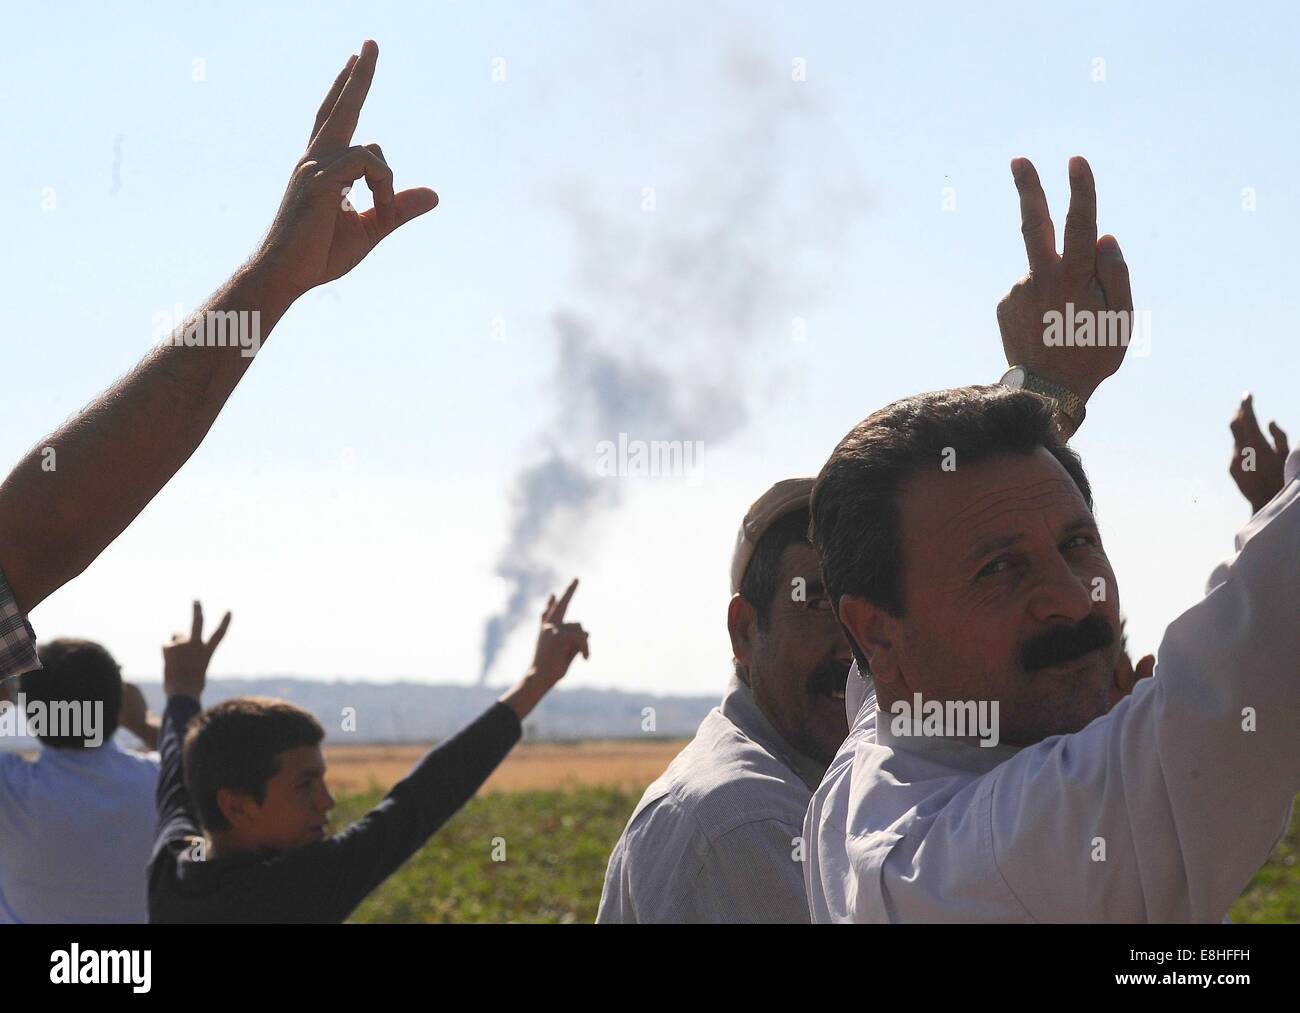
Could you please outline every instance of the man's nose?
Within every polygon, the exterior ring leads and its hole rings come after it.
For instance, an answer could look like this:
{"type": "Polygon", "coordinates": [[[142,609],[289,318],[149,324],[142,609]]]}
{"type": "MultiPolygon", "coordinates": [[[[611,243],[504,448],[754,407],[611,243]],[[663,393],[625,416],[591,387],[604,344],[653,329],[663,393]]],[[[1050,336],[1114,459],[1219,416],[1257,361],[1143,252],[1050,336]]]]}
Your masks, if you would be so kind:
{"type": "Polygon", "coordinates": [[[335,807],[336,803],[335,799],[329,791],[327,787],[322,786],[318,803],[321,813],[327,813],[335,807]]]}
{"type": "MultiPolygon", "coordinates": [[[[1031,592],[1030,610],[1034,619],[1045,622],[1063,619],[1078,623],[1092,612],[1095,602],[1093,595],[1093,584],[1071,568],[1064,558],[1058,556],[1046,564],[1031,592]]],[[[1103,585],[1103,595],[1110,590],[1103,585]]]]}

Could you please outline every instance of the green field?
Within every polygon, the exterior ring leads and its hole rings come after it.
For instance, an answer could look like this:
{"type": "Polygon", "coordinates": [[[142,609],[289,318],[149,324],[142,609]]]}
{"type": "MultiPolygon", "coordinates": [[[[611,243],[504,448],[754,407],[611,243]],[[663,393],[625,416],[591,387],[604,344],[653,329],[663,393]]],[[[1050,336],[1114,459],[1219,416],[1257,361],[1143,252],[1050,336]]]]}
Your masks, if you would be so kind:
{"type": "MultiPolygon", "coordinates": [[[[362,904],[350,921],[361,923],[398,922],[540,922],[581,923],[595,920],[608,855],[641,793],[598,787],[568,791],[536,791],[490,794],[473,799],[419,853],[362,904]],[[494,838],[504,838],[505,861],[493,861],[494,838]]],[[[1230,911],[1233,922],[1300,922],[1300,819],[1293,818],[1288,834],[1230,911]]],[[[333,824],[343,827],[382,797],[380,791],[340,797],[333,824]]]]}

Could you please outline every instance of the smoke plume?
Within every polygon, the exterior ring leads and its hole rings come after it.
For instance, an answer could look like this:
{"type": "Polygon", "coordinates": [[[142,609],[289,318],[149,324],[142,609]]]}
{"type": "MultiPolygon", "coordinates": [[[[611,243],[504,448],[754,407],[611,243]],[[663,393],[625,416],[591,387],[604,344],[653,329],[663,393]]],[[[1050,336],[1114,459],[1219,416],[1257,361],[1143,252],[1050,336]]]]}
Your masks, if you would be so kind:
{"type": "Polygon", "coordinates": [[[700,441],[712,447],[738,434],[746,425],[755,351],[764,344],[788,347],[793,319],[812,301],[807,286],[799,286],[800,258],[831,250],[864,201],[856,187],[837,186],[824,175],[835,159],[790,144],[789,134],[807,128],[813,111],[782,66],[734,55],[727,66],[727,113],[736,133],[698,152],[698,164],[686,164],[681,183],[672,180],[620,215],[594,208],[589,187],[572,189],[558,200],[577,236],[578,286],[573,302],[589,309],[562,308],[553,315],[556,374],[554,410],[531,463],[512,481],[510,533],[495,568],[510,590],[503,610],[486,621],[480,682],[486,679],[505,640],[562,584],[551,560],[562,558],[597,512],[617,507],[625,485],[596,473],[596,444],[624,433],[641,440],[700,441]],[[794,154],[799,165],[796,193],[784,195],[783,168],[794,154]]]}

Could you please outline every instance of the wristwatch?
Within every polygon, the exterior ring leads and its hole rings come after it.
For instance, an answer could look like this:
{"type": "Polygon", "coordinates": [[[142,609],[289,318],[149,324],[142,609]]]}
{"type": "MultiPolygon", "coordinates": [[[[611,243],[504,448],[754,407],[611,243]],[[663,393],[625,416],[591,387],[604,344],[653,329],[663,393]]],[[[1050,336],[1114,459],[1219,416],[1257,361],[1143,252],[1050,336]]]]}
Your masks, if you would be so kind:
{"type": "Polygon", "coordinates": [[[1067,440],[1081,427],[1086,415],[1085,401],[1072,391],[1060,385],[1032,373],[1027,367],[1018,365],[1010,368],[1001,378],[999,383],[1012,389],[1024,389],[1044,396],[1053,402],[1058,427],[1067,440]]]}

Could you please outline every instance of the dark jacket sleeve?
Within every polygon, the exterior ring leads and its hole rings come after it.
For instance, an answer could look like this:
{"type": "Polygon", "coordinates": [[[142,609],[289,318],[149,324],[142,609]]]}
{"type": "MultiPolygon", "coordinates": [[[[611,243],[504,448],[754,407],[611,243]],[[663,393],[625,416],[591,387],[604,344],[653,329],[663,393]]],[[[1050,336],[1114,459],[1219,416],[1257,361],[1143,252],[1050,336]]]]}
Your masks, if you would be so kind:
{"type": "Polygon", "coordinates": [[[198,699],[179,695],[169,698],[163,716],[159,742],[160,766],[156,795],[158,818],[153,860],[173,842],[192,836],[201,836],[201,831],[184,783],[182,757],[184,739],[189,723],[202,710],[198,699]]]}
{"type": "Polygon", "coordinates": [[[470,799],[522,736],[520,720],[510,707],[498,702],[462,731],[429,751],[374,809],[344,831],[327,840],[282,857],[274,881],[287,892],[281,900],[290,908],[298,908],[313,921],[342,921],[370,893],[423,845],[427,839],[470,799]]]}

